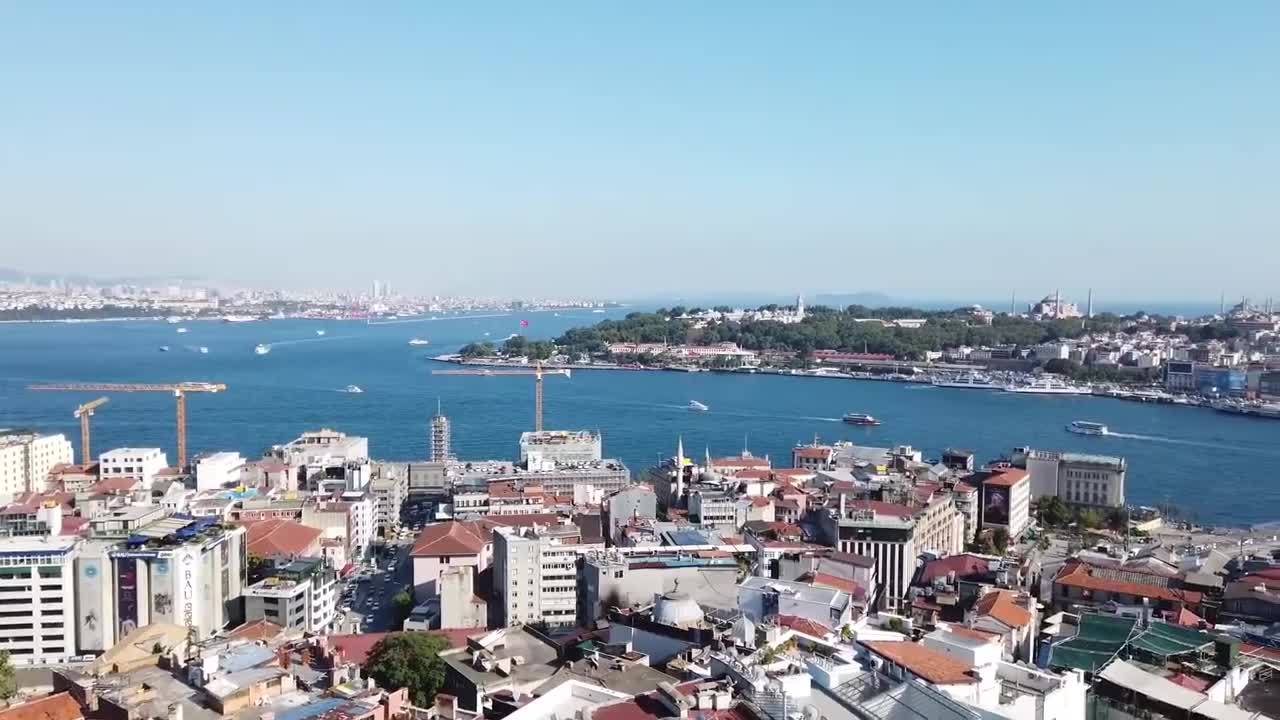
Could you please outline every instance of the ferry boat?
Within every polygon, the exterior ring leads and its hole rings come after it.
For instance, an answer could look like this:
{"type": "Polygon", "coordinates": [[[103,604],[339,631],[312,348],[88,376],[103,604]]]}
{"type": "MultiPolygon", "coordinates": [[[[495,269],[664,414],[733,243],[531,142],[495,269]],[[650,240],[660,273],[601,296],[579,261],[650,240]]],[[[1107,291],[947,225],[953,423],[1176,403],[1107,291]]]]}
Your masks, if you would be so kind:
{"type": "Polygon", "coordinates": [[[260,344],[255,347],[254,352],[259,355],[263,355],[268,354],[271,350],[271,346],[267,344],[260,344]]]}
{"type": "Polygon", "coordinates": [[[1066,426],[1066,430],[1075,434],[1095,436],[1104,436],[1109,434],[1109,429],[1107,425],[1101,423],[1086,421],[1074,421],[1066,426]]]}
{"type": "Polygon", "coordinates": [[[209,350],[206,346],[199,346],[197,351],[201,354],[208,354],[209,350]]]}
{"type": "Polygon", "coordinates": [[[1003,388],[999,385],[994,383],[989,379],[983,376],[975,374],[969,374],[965,375],[941,380],[934,380],[932,384],[937,387],[964,389],[989,390],[999,390],[1003,388]]]}
{"type": "Polygon", "coordinates": [[[162,352],[168,352],[170,351],[170,347],[166,345],[163,345],[159,347],[159,351],[162,352]]]}
{"type": "Polygon", "coordinates": [[[881,424],[880,420],[868,414],[858,413],[849,413],[842,416],[842,421],[847,424],[863,426],[877,426],[881,424]]]}
{"type": "Polygon", "coordinates": [[[429,345],[429,341],[425,339],[417,338],[412,338],[408,343],[408,345],[413,346],[424,346],[429,345]]]}
{"type": "Polygon", "coordinates": [[[1070,395],[1092,395],[1092,387],[1072,385],[1055,379],[1042,378],[1026,385],[1010,385],[1004,388],[1006,392],[1022,394],[1070,395]]]}
{"type": "Polygon", "coordinates": [[[228,315],[223,317],[223,321],[227,323],[240,323],[253,322],[257,320],[258,317],[246,315],[228,315]]]}
{"type": "Polygon", "coordinates": [[[322,329],[318,330],[316,330],[315,333],[318,336],[324,336],[326,333],[326,331],[322,329]]]}
{"type": "Polygon", "coordinates": [[[352,384],[345,387],[345,392],[353,394],[363,393],[363,389],[356,385],[352,384]]]}
{"type": "Polygon", "coordinates": [[[691,400],[687,406],[688,410],[696,412],[705,412],[709,410],[709,406],[696,400],[691,400]]]}
{"type": "Polygon", "coordinates": [[[177,327],[176,332],[180,334],[184,334],[188,332],[188,329],[185,327],[177,327]]]}

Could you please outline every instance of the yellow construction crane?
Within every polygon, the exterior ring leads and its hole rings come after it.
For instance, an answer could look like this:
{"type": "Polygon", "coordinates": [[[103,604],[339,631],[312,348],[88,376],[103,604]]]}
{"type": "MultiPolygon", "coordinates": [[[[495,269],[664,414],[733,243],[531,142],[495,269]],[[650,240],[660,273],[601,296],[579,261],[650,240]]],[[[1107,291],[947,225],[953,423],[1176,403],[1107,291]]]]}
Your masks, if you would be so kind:
{"type": "Polygon", "coordinates": [[[504,366],[490,368],[486,367],[472,367],[463,369],[433,370],[431,374],[440,375],[503,376],[533,376],[535,381],[535,418],[534,429],[538,432],[543,431],[543,378],[547,375],[562,375],[567,378],[571,377],[571,370],[566,368],[547,368],[539,361],[531,368],[516,368],[504,366]]]}
{"type": "Polygon", "coordinates": [[[92,455],[90,441],[90,418],[94,413],[95,409],[109,402],[109,397],[101,397],[95,400],[79,405],[73,414],[80,421],[82,464],[89,465],[92,461],[92,455]]]}
{"type": "Polygon", "coordinates": [[[101,383],[54,383],[30,385],[27,389],[46,391],[87,391],[110,392],[172,392],[176,399],[177,463],[179,468],[186,468],[186,417],[185,394],[191,392],[217,392],[226,390],[226,385],[218,383],[191,382],[163,384],[101,383]]]}

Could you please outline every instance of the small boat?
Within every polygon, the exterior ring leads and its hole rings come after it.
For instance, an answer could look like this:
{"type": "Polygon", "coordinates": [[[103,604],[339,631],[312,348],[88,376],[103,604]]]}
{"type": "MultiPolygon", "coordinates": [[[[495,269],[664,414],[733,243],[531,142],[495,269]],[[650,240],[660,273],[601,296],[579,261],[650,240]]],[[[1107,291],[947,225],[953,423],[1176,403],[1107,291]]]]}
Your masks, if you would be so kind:
{"type": "Polygon", "coordinates": [[[201,354],[208,354],[208,348],[205,346],[199,346],[197,351],[201,354]]]}
{"type": "Polygon", "coordinates": [[[605,310],[601,309],[596,309],[592,310],[592,313],[597,314],[602,314],[606,312],[605,310]]]}
{"type": "Polygon", "coordinates": [[[1107,425],[1101,423],[1086,421],[1074,421],[1065,427],[1067,431],[1077,434],[1095,436],[1104,436],[1109,434],[1109,429],[1107,425]]]}
{"type": "Polygon", "coordinates": [[[178,327],[176,330],[177,333],[182,334],[187,333],[188,329],[184,327],[178,327]]]}
{"type": "Polygon", "coordinates": [[[345,387],[345,392],[354,394],[363,393],[363,389],[356,385],[352,384],[345,387]]]}
{"type": "Polygon", "coordinates": [[[429,345],[429,341],[425,339],[417,338],[412,338],[408,343],[408,345],[413,346],[424,346],[429,345]]]}
{"type": "Polygon", "coordinates": [[[863,426],[876,426],[881,425],[881,421],[868,414],[858,413],[849,413],[842,416],[842,421],[847,424],[863,426]]]}
{"type": "Polygon", "coordinates": [[[162,352],[168,352],[170,351],[170,347],[166,345],[163,345],[159,347],[159,351],[162,352]]]}
{"type": "Polygon", "coordinates": [[[171,316],[166,318],[166,322],[170,324],[177,324],[181,322],[182,318],[178,316],[171,316]]]}
{"type": "Polygon", "coordinates": [[[687,406],[688,410],[696,412],[705,412],[709,410],[709,406],[696,400],[691,400],[687,406]]]}
{"type": "Polygon", "coordinates": [[[260,344],[255,347],[254,352],[259,355],[263,355],[268,354],[271,350],[271,346],[267,344],[260,344]]]}
{"type": "Polygon", "coordinates": [[[318,336],[324,336],[326,333],[326,331],[322,329],[320,330],[316,330],[315,333],[318,336]]]}
{"type": "Polygon", "coordinates": [[[253,322],[257,320],[258,317],[246,315],[228,315],[223,317],[223,322],[230,323],[242,323],[253,322]]]}

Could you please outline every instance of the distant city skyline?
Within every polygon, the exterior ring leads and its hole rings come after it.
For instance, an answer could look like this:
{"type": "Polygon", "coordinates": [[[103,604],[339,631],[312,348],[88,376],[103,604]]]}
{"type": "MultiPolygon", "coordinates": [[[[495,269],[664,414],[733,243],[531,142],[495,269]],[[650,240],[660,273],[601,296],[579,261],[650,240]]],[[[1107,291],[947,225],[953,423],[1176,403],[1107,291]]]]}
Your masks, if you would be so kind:
{"type": "Polygon", "coordinates": [[[1272,30],[1280,21],[1280,4],[1245,1],[1226,7],[1147,1],[1118,5],[1052,4],[865,8],[855,4],[657,3],[638,8],[576,2],[549,8],[513,2],[485,8],[393,2],[358,10],[328,4],[203,6],[6,4],[0,7],[0,80],[7,108],[0,116],[0,230],[5,264],[30,271],[109,276],[199,276],[245,288],[341,287],[368,293],[375,279],[402,293],[631,299],[876,292],[902,299],[1017,297],[1026,306],[1058,288],[1078,303],[1092,286],[1096,305],[1166,300],[1205,303],[1280,295],[1273,272],[1279,264],[1280,98],[1271,89],[1280,61],[1272,30]]]}

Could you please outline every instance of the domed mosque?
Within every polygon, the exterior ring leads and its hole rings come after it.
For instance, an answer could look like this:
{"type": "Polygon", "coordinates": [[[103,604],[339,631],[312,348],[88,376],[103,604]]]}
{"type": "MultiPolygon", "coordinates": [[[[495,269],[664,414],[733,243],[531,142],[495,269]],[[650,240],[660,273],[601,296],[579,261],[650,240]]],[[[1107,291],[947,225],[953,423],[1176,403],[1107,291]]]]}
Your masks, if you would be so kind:
{"type": "Polygon", "coordinates": [[[704,614],[700,606],[686,593],[680,591],[678,587],[680,581],[676,580],[672,589],[657,598],[652,612],[652,617],[655,622],[674,627],[688,627],[701,624],[704,620],[704,614]]]}

